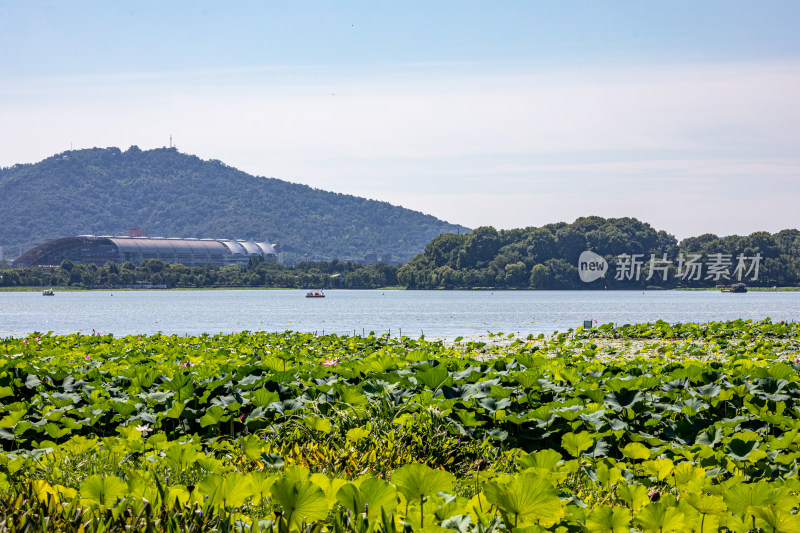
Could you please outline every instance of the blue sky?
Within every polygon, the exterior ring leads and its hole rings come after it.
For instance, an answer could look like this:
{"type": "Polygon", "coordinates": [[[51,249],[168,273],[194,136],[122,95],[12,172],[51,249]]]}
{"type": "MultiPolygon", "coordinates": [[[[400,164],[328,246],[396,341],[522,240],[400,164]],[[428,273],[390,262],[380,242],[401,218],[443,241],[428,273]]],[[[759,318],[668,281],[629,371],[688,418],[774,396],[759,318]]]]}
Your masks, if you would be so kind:
{"type": "Polygon", "coordinates": [[[388,201],[467,226],[526,227],[592,215],[636,217],[681,238],[706,232],[728,235],[800,226],[795,215],[800,201],[800,37],[800,1],[615,2],[123,2],[0,1],[0,165],[34,162],[64,150],[100,146],[153,148],[168,145],[170,134],[181,151],[226,163],[256,175],[276,177],[324,189],[388,201]]]}

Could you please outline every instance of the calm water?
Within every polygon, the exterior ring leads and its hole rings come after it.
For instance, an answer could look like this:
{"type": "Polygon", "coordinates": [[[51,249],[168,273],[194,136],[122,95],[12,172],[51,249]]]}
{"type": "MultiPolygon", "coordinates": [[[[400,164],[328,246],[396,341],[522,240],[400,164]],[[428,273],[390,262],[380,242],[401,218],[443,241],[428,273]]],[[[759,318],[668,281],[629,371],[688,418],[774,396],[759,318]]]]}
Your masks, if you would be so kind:
{"type": "Polygon", "coordinates": [[[35,331],[52,331],[58,334],[95,331],[120,335],[139,333],[193,334],[241,331],[298,331],[341,334],[366,331],[417,336],[424,334],[428,338],[478,337],[490,332],[547,334],[577,326],[590,319],[603,323],[636,323],[663,320],[674,323],[746,318],[797,321],[800,317],[800,292],[751,292],[739,295],[708,291],[586,291],[329,291],[325,299],[306,299],[304,290],[142,291],[61,292],[52,297],[44,297],[39,293],[0,293],[0,337],[23,336],[35,331]]]}

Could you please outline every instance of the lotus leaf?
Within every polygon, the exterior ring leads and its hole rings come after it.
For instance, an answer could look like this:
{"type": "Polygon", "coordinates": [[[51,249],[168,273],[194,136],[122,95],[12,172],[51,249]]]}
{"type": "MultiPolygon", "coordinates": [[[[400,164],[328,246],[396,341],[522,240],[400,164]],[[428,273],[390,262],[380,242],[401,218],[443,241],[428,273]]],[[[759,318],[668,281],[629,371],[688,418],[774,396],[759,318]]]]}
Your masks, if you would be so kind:
{"type": "Polygon", "coordinates": [[[310,481],[295,481],[282,477],[273,483],[270,490],[274,501],[281,506],[284,518],[290,529],[302,530],[303,523],[312,522],[325,519],[328,513],[328,503],[326,495],[319,487],[310,481]]]}
{"type": "Polygon", "coordinates": [[[645,533],[651,532],[656,533],[677,532],[684,531],[685,521],[684,513],[680,511],[677,507],[668,507],[661,503],[650,503],[642,509],[636,515],[636,520],[639,524],[645,533]]]}
{"type": "Polygon", "coordinates": [[[515,527],[527,523],[539,521],[543,524],[552,524],[558,521],[564,514],[560,500],[556,491],[552,484],[542,477],[529,473],[525,473],[514,477],[508,482],[491,481],[486,484],[484,492],[488,502],[498,507],[503,515],[506,523],[515,527]]]}
{"type": "Polygon", "coordinates": [[[592,510],[586,521],[586,527],[589,531],[599,533],[629,533],[631,518],[629,512],[622,508],[603,505],[592,510]]]}
{"type": "Polygon", "coordinates": [[[650,501],[647,488],[639,484],[630,484],[628,485],[621,485],[617,487],[617,494],[618,498],[627,504],[632,511],[637,511],[650,501]]]}
{"type": "Polygon", "coordinates": [[[590,436],[588,432],[581,432],[579,433],[568,433],[563,435],[561,443],[563,447],[568,453],[574,457],[579,457],[582,452],[591,448],[592,444],[594,443],[594,439],[590,436]]]}
{"type": "Polygon", "coordinates": [[[128,487],[127,484],[117,477],[113,476],[104,476],[94,475],[88,477],[81,482],[80,489],[80,493],[81,499],[89,504],[93,504],[105,507],[110,507],[119,499],[125,496],[128,487]]]}

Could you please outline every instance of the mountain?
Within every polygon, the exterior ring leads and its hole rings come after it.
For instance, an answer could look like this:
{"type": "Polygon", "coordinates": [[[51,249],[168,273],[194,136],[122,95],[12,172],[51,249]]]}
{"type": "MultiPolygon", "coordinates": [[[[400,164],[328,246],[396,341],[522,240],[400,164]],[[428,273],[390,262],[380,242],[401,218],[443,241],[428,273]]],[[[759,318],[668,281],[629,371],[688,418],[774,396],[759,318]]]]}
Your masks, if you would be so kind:
{"type": "Polygon", "coordinates": [[[405,261],[417,254],[438,234],[466,229],[424,214],[384,202],[325,191],[277,179],[253,176],[215,160],[208,161],[168,148],[143,151],[134,146],[124,152],[117,148],[97,148],[64,152],[35,164],[17,165],[0,169],[0,245],[4,246],[6,256],[16,256],[19,251],[57,237],[86,234],[103,235],[125,235],[129,227],[140,226],[148,236],[178,237],[268,239],[290,256],[323,259],[363,258],[368,252],[391,254],[393,260],[405,261]]]}

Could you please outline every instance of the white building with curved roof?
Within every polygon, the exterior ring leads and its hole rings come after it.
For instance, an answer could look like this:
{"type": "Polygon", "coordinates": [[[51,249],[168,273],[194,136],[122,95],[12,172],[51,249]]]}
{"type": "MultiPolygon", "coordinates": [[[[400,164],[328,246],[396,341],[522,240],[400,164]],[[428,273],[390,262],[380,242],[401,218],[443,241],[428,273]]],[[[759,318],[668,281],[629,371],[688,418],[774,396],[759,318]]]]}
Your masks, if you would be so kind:
{"type": "Polygon", "coordinates": [[[147,259],[154,259],[168,263],[179,263],[188,266],[201,266],[206,264],[227,265],[246,265],[254,256],[269,261],[277,261],[277,254],[274,245],[267,242],[257,242],[249,240],[145,237],[83,235],[52,240],[28,250],[14,261],[15,266],[59,265],[64,259],[76,263],[93,263],[101,266],[108,262],[122,263],[130,261],[138,265],[147,259]]]}

